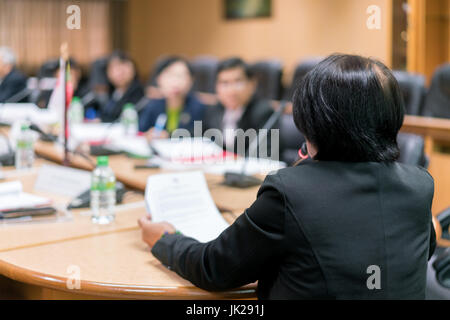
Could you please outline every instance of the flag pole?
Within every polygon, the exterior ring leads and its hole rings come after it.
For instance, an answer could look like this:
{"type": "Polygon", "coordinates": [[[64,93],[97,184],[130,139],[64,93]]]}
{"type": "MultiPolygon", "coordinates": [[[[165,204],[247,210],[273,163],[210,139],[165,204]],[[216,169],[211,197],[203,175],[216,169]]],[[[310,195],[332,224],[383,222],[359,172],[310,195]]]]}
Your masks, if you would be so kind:
{"type": "Polygon", "coordinates": [[[63,73],[64,71],[63,81],[62,85],[64,94],[63,93],[64,99],[64,119],[63,123],[64,141],[63,139],[64,145],[64,152],[63,165],[65,166],[69,166],[70,164],[68,145],[68,113],[67,102],[68,102],[66,82],[66,65],[68,61],[68,47],[67,42],[64,42],[61,46],[61,56],[64,62],[64,68],[63,73]]]}

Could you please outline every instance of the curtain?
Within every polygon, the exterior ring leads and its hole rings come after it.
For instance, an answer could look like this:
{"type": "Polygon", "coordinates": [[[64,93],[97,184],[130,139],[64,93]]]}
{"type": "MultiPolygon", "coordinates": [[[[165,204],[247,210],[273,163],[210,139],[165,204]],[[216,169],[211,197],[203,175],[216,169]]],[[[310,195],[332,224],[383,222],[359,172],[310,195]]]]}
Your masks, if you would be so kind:
{"type": "Polygon", "coordinates": [[[113,36],[111,31],[112,18],[112,8],[111,1],[103,0],[0,0],[0,46],[7,46],[12,48],[16,54],[18,68],[31,75],[36,73],[41,65],[47,60],[59,57],[61,44],[67,41],[70,56],[74,58],[84,67],[88,66],[94,59],[106,55],[112,50],[113,36]],[[66,13],[67,8],[74,4],[80,6],[81,20],[81,28],[70,30],[65,23],[71,14],[66,13]]]}

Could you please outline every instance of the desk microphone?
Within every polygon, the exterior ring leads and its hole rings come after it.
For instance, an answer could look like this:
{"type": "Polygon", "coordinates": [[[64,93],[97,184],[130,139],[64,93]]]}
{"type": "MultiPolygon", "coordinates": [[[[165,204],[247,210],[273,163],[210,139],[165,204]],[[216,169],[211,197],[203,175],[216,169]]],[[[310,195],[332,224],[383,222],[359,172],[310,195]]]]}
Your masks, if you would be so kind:
{"type": "MultiPolygon", "coordinates": [[[[39,126],[33,123],[29,125],[30,130],[32,130],[38,132],[41,136],[42,140],[49,142],[54,142],[58,144],[62,143],[58,141],[58,137],[44,132],[39,126]]],[[[74,155],[78,155],[85,159],[86,160],[94,167],[96,167],[96,163],[87,155],[84,153],[80,151],[75,150],[73,151],[69,151],[74,155]]]]}
{"type": "MultiPolygon", "coordinates": [[[[224,177],[225,178],[224,183],[225,185],[235,187],[242,188],[246,188],[259,185],[263,182],[259,179],[250,175],[246,175],[245,172],[249,156],[245,155],[245,160],[242,166],[240,173],[232,172],[225,172],[224,177]]],[[[263,134],[258,134],[256,138],[250,143],[248,150],[248,155],[252,154],[257,151],[260,144],[263,140],[267,138],[268,131],[272,129],[280,118],[284,112],[287,106],[287,101],[280,101],[280,106],[278,110],[272,114],[270,118],[266,122],[263,127],[263,134]]]]}
{"type": "Polygon", "coordinates": [[[41,135],[41,139],[48,142],[56,142],[58,137],[44,132],[40,127],[33,123],[31,123],[29,127],[29,129],[39,133],[41,135]]]}
{"type": "Polygon", "coordinates": [[[28,97],[32,92],[33,91],[28,88],[25,88],[20,91],[7,99],[6,102],[7,103],[18,103],[28,97]]]}
{"type": "Polygon", "coordinates": [[[15,152],[12,147],[8,137],[6,134],[0,132],[0,135],[4,138],[7,145],[8,150],[7,152],[0,155],[0,164],[2,164],[4,166],[14,166],[15,164],[15,152]]]}

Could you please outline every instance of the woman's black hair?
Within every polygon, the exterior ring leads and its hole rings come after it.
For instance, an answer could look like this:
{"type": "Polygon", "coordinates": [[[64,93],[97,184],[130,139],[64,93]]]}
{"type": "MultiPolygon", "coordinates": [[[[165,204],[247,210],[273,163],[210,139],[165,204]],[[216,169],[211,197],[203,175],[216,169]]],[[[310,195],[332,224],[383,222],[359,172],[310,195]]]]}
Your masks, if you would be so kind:
{"type": "Polygon", "coordinates": [[[107,64],[109,64],[113,59],[117,59],[123,62],[128,62],[132,63],[135,68],[135,63],[131,57],[126,53],[124,51],[118,50],[116,50],[112,52],[108,58],[107,64]]]}
{"type": "MultiPolygon", "coordinates": [[[[114,50],[109,56],[107,61],[106,68],[107,69],[110,63],[113,59],[116,59],[122,62],[128,62],[132,64],[134,71],[134,76],[132,80],[134,82],[138,81],[139,76],[135,61],[126,53],[124,51],[118,50],[114,50]]],[[[110,87],[113,85],[109,83],[110,87]]]]}
{"type": "Polygon", "coordinates": [[[191,77],[193,76],[193,71],[192,67],[188,61],[188,60],[180,56],[168,56],[163,58],[157,62],[153,72],[152,78],[155,79],[167,68],[175,63],[180,62],[184,63],[187,67],[191,77]]]}
{"type": "Polygon", "coordinates": [[[405,112],[403,98],[397,82],[389,69],[379,61],[354,55],[346,55],[334,54],[323,60],[306,75],[297,86],[293,100],[293,107],[294,121],[297,127],[304,135],[317,149],[314,160],[331,161],[358,162],[382,162],[395,161],[399,155],[399,151],[396,140],[399,129],[402,125],[405,112]]]}
{"type": "Polygon", "coordinates": [[[231,69],[240,68],[243,70],[247,78],[250,79],[254,78],[254,73],[250,66],[246,63],[241,58],[237,57],[232,57],[221,61],[218,65],[216,74],[216,78],[218,76],[220,72],[231,69]]]}

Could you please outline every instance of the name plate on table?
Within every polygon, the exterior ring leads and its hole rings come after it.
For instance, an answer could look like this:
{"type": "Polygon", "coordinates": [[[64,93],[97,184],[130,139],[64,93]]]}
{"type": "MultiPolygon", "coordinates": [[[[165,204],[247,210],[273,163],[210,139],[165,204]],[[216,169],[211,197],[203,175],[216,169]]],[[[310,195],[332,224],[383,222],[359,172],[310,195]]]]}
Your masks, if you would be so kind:
{"type": "Polygon", "coordinates": [[[91,172],[78,169],[71,168],[55,165],[43,165],[39,170],[37,179],[35,183],[34,190],[42,192],[47,192],[63,196],[74,197],[89,189],[91,184],[91,172]]]}

